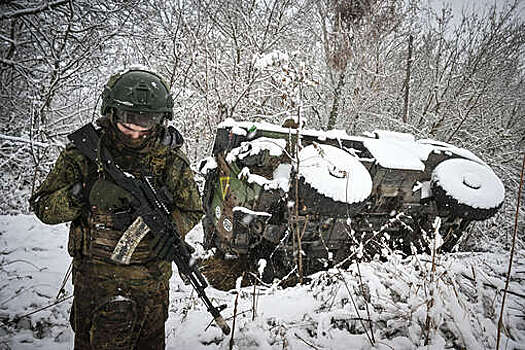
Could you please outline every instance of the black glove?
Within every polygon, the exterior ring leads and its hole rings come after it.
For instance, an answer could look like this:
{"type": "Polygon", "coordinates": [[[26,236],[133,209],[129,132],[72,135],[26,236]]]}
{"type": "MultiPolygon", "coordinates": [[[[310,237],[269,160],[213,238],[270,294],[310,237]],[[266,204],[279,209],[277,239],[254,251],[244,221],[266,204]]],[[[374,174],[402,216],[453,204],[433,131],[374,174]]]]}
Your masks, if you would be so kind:
{"type": "Polygon", "coordinates": [[[163,235],[156,235],[153,240],[152,245],[152,249],[155,254],[159,259],[169,261],[173,261],[176,253],[175,239],[170,235],[167,234],[163,235]]]}
{"type": "Polygon", "coordinates": [[[191,245],[186,242],[182,242],[183,246],[179,248],[175,243],[175,238],[170,235],[166,234],[164,235],[156,235],[153,240],[152,245],[152,249],[158,258],[162,260],[173,261],[176,255],[181,256],[181,257],[186,256],[188,259],[187,263],[189,264],[191,259],[191,255],[196,251],[191,245]]]}

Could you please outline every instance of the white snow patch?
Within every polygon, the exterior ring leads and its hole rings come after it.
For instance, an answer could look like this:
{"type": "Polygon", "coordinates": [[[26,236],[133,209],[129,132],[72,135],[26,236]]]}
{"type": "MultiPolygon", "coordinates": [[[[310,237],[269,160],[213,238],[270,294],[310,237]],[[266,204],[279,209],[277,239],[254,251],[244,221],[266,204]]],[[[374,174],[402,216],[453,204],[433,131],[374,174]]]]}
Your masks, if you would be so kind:
{"type": "Polygon", "coordinates": [[[306,147],[299,152],[299,175],[303,177],[305,181],[320,193],[331,198],[335,201],[346,203],[353,203],[360,202],[367,198],[370,194],[372,189],[372,181],[370,175],[367,170],[360,162],[357,158],[338,148],[328,145],[317,145],[313,144],[306,147]]]}
{"type": "Polygon", "coordinates": [[[364,145],[371,153],[380,165],[385,168],[397,169],[414,170],[424,171],[425,165],[422,160],[426,160],[431,150],[430,148],[424,146],[420,146],[416,143],[394,138],[386,138],[384,139],[368,139],[364,141],[364,145]]]}
{"type": "Polygon", "coordinates": [[[226,162],[231,163],[238,159],[242,159],[249,156],[253,156],[258,154],[264,151],[269,151],[269,155],[277,157],[281,156],[286,146],[286,140],[282,139],[274,139],[265,137],[261,137],[252,141],[242,142],[240,146],[233,149],[226,155],[226,162]]]}
{"type": "Polygon", "coordinates": [[[437,184],[445,190],[445,192],[454,198],[460,203],[468,205],[474,208],[487,209],[498,207],[503,201],[505,196],[505,189],[503,184],[494,172],[487,166],[468,160],[456,158],[444,161],[436,166],[432,174],[432,182],[437,184]]]}
{"type": "Polygon", "coordinates": [[[411,134],[398,132],[387,130],[374,130],[373,133],[377,139],[392,139],[400,141],[409,142],[415,142],[415,136],[411,134]]]}
{"type": "Polygon", "coordinates": [[[247,134],[247,131],[239,127],[235,126],[234,126],[231,131],[233,135],[234,134],[244,136],[248,135],[247,134]]]}
{"type": "Polygon", "coordinates": [[[244,167],[239,173],[237,178],[241,179],[245,178],[248,183],[255,183],[260,186],[261,186],[266,190],[280,189],[285,192],[289,191],[290,175],[292,167],[290,164],[281,163],[276,169],[273,174],[273,179],[268,179],[262,176],[255,174],[251,173],[248,167],[244,167]]]}
{"type": "Polygon", "coordinates": [[[210,156],[211,157],[207,157],[200,161],[199,172],[204,175],[205,175],[211,170],[216,169],[218,165],[214,157],[210,156]]]}
{"type": "Polygon", "coordinates": [[[260,55],[254,55],[253,60],[255,68],[262,70],[270,66],[277,65],[283,65],[289,61],[289,57],[286,53],[276,50],[269,53],[260,55]]]}
{"type": "Polygon", "coordinates": [[[423,199],[428,198],[432,196],[431,185],[431,181],[425,181],[421,182],[418,182],[414,185],[413,190],[413,192],[421,191],[420,198],[423,199]]]}
{"type": "Polygon", "coordinates": [[[116,99],[114,99],[114,101],[120,104],[130,106],[134,106],[134,104],[128,101],[124,101],[116,99]]]}
{"type": "MultiPolygon", "coordinates": [[[[426,161],[431,153],[443,153],[449,156],[456,155],[460,157],[472,160],[481,164],[485,164],[483,161],[471,152],[465,149],[457,147],[447,143],[428,139],[415,140],[414,136],[410,134],[383,130],[376,130],[373,132],[364,133],[365,136],[349,136],[345,130],[332,130],[326,131],[310,129],[301,129],[300,134],[306,136],[314,137],[322,141],[329,139],[336,140],[340,142],[345,140],[349,141],[362,142],[364,146],[368,149],[380,166],[387,168],[424,171],[425,167],[423,162],[426,161]]],[[[217,126],[220,128],[241,128],[245,130],[257,130],[275,132],[284,135],[289,135],[293,130],[265,122],[254,123],[252,122],[238,122],[230,118],[228,118],[217,126]]]]}
{"type": "Polygon", "coordinates": [[[269,183],[265,186],[265,189],[274,189],[281,188],[284,192],[288,192],[289,188],[290,180],[290,176],[292,168],[292,164],[280,163],[273,173],[273,181],[269,183]]]}
{"type": "Polygon", "coordinates": [[[416,142],[423,145],[431,146],[434,152],[442,152],[451,154],[455,154],[459,156],[485,165],[485,163],[478,157],[470,151],[447,143],[430,139],[421,139],[416,142]]]}
{"type": "Polygon", "coordinates": [[[260,216],[266,216],[270,217],[273,216],[269,213],[265,212],[254,211],[249,209],[245,207],[239,207],[237,206],[233,208],[234,213],[236,211],[242,212],[249,215],[260,216]]]}
{"type": "MultiPolygon", "coordinates": [[[[256,122],[258,123],[250,122],[236,121],[231,118],[227,118],[217,126],[220,128],[232,128],[236,126],[248,130],[259,130],[279,133],[285,135],[296,134],[297,130],[282,127],[277,125],[266,122],[256,122]]],[[[368,139],[367,137],[350,136],[343,130],[334,130],[326,131],[311,129],[300,129],[300,135],[310,136],[326,140],[327,138],[334,139],[361,141],[368,139]]]]}
{"type": "Polygon", "coordinates": [[[244,167],[238,174],[238,178],[241,179],[245,178],[248,183],[255,183],[260,186],[264,186],[268,184],[271,180],[267,179],[264,177],[256,174],[252,174],[249,169],[248,167],[244,167]]]}
{"type": "Polygon", "coordinates": [[[257,263],[258,268],[258,272],[259,276],[262,276],[267,265],[267,260],[265,259],[259,259],[257,263]]]}

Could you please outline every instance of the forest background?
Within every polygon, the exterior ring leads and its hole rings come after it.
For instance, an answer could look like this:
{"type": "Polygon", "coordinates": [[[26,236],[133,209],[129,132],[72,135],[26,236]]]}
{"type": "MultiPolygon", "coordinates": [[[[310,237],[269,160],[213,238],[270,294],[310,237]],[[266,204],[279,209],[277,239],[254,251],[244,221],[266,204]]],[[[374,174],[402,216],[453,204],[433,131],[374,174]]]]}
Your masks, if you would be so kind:
{"type": "MultiPolygon", "coordinates": [[[[337,128],[353,136],[376,129],[386,129],[414,134],[417,139],[431,138],[469,149],[490,165],[505,184],[506,200],[497,216],[476,225],[465,237],[463,249],[486,250],[497,244],[507,248],[512,235],[525,142],[525,77],[524,70],[525,26],[522,0],[500,1],[454,12],[449,4],[431,6],[424,0],[176,0],[123,1],[73,0],[33,1],[0,1],[0,208],[0,214],[27,213],[29,197],[53,165],[70,132],[99,116],[100,93],[110,74],[135,64],[147,65],[165,76],[175,96],[174,124],[185,137],[185,151],[193,162],[210,155],[216,127],[225,118],[278,123],[287,116],[299,115],[308,121],[308,127],[325,130],[337,128]]],[[[520,214],[518,247],[524,247],[523,212],[522,208],[520,214]]]]}

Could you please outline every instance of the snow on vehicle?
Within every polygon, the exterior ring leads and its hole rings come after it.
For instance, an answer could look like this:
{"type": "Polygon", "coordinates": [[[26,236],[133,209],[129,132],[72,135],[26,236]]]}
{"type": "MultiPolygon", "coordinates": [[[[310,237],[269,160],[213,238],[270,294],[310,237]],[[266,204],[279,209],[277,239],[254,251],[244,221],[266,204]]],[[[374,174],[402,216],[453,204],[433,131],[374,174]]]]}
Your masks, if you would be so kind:
{"type": "Polygon", "coordinates": [[[349,136],[342,130],[322,131],[281,127],[266,123],[240,122],[228,119],[218,126],[212,156],[200,162],[200,172],[205,176],[204,205],[206,214],[203,221],[205,248],[216,247],[219,254],[270,260],[283,273],[294,266],[294,253],[297,248],[292,228],[299,228],[305,271],[309,273],[349,260],[356,256],[371,258],[385,249],[397,249],[407,254],[428,251],[428,238],[434,235],[432,224],[437,217],[441,218],[439,232],[442,238],[439,250],[451,251],[472,221],[486,219],[495,214],[503,202],[505,190],[502,183],[489,166],[469,151],[452,145],[432,140],[416,140],[413,135],[387,131],[376,131],[363,136],[349,136]],[[300,132],[300,152],[295,151],[300,132]]]}

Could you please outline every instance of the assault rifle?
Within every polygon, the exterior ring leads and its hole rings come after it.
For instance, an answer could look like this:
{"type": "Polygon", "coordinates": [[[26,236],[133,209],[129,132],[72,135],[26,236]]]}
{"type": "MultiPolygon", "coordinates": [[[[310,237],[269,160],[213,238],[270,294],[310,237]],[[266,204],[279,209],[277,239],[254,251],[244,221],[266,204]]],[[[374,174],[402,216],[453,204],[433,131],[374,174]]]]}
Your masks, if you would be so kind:
{"type": "Polygon", "coordinates": [[[90,123],[67,136],[69,140],[73,142],[77,149],[89,159],[102,167],[115,183],[130,193],[135,198],[131,204],[138,218],[123,235],[113,253],[112,259],[124,264],[128,264],[132,253],[140,241],[149,230],[154,234],[156,243],[159,249],[155,249],[160,258],[175,262],[182,277],[188,281],[196,291],[199,297],[205,305],[224,334],[229,334],[230,329],[220,313],[227,305],[222,305],[217,308],[211,303],[204,290],[208,285],[206,281],[198,269],[197,264],[193,263],[191,255],[191,247],[183,240],[170,216],[165,198],[158,194],[148,178],[144,176],[138,178],[125,172],[113,161],[110,152],[100,143],[100,138],[92,124],[90,123]]]}

